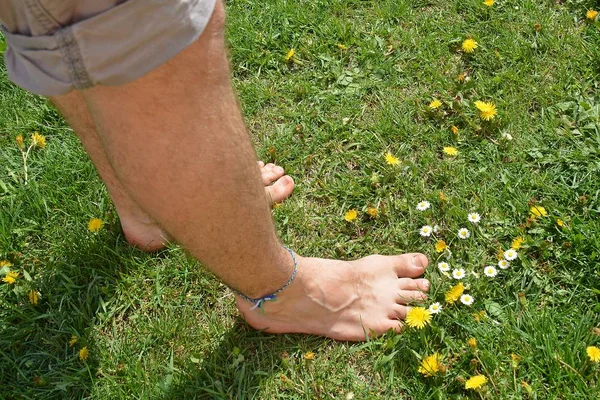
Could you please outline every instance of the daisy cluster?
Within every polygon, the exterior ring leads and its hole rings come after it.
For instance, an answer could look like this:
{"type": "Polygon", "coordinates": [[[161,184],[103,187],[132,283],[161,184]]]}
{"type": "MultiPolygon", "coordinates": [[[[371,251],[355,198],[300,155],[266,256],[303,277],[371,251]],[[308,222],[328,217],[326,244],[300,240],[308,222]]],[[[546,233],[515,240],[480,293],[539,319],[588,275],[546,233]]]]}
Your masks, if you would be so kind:
{"type": "MultiPolygon", "coordinates": [[[[417,230],[422,239],[434,244],[437,268],[431,270],[432,286],[439,285],[438,290],[430,290],[431,298],[429,303],[410,308],[405,319],[405,324],[411,329],[420,330],[436,324],[436,320],[448,312],[452,319],[456,319],[456,314],[468,311],[477,323],[488,319],[483,303],[493,282],[509,274],[514,267],[518,267],[519,261],[523,257],[520,253],[526,239],[521,236],[516,237],[505,248],[489,249],[488,255],[479,256],[478,261],[474,263],[463,260],[476,243],[475,237],[486,240],[483,230],[484,216],[475,210],[470,211],[459,224],[460,228],[448,229],[441,223],[436,225],[431,202],[423,199],[413,207],[427,224],[417,230]]],[[[449,367],[444,364],[444,356],[437,351],[431,355],[422,356],[418,372],[425,377],[434,377],[447,371],[449,367]]],[[[477,373],[464,380],[464,389],[482,390],[491,377],[477,373]]],[[[529,215],[524,226],[529,227],[536,220],[548,217],[548,212],[542,205],[536,204],[530,206],[529,215]]],[[[600,349],[595,346],[588,346],[585,351],[591,363],[600,363],[600,349]]],[[[477,363],[485,367],[477,357],[477,339],[472,337],[467,342],[471,352],[477,363]]],[[[511,354],[511,367],[516,370],[521,359],[518,355],[511,354]]],[[[556,225],[561,229],[565,223],[560,219],[555,219],[556,225]]],[[[446,196],[440,191],[440,201],[447,201],[446,196]]]]}
{"type": "MultiPolygon", "coordinates": [[[[437,264],[437,268],[440,274],[451,282],[457,283],[465,281],[467,277],[478,278],[482,275],[490,279],[496,278],[501,270],[507,270],[512,262],[518,258],[518,249],[523,242],[523,238],[518,238],[513,241],[511,248],[503,252],[496,264],[481,265],[470,269],[457,260],[452,260],[453,254],[445,239],[450,238],[450,243],[455,242],[467,241],[472,237],[472,233],[483,218],[478,212],[473,211],[468,214],[465,222],[465,226],[460,228],[455,232],[446,233],[439,225],[424,225],[419,230],[419,234],[424,238],[435,240],[435,251],[440,254],[440,259],[437,264]]],[[[458,301],[464,305],[471,306],[475,300],[472,295],[463,293],[470,285],[454,285],[446,294],[446,302],[452,304],[458,301]]],[[[430,201],[423,200],[416,205],[415,209],[420,212],[425,212],[431,209],[430,201]]],[[[431,314],[441,313],[443,306],[439,302],[435,302],[428,308],[431,314]]]]}
{"type": "MultiPolygon", "coordinates": [[[[439,290],[432,290],[433,295],[430,303],[413,307],[408,311],[405,323],[411,329],[422,329],[431,324],[436,324],[435,320],[449,310],[455,312],[469,312],[478,323],[486,317],[483,300],[487,291],[481,290],[493,281],[501,278],[503,274],[508,274],[511,268],[519,259],[519,250],[524,242],[522,237],[515,238],[507,248],[485,257],[475,264],[465,261],[461,258],[475,243],[476,237],[483,238],[484,215],[476,210],[470,210],[454,229],[446,228],[447,223],[436,223],[431,202],[423,200],[414,205],[414,209],[428,223],[417,229],[422,239],[433,244],[437,259],[437,267],[432,272],[432,282],[439,284],[439,290]]],[[[426,377],[432,377],[446,370],[441,353],[437,352],[431,355],[423,357],[418,371],[426,377]]],[[[478,389],[487,383],[488,379],[485,375],[474,375],[465,382],[465,389],[478,389]]],[[[541,216],[546,215],[546,210],[538,206],[533,210],[541,216]]],[[[472,350],[477,346],[476,338],[471,338],[468,343],[472,350]]],[[[447,201],[446,196],[440,193],[440,201],[447,201]]]]}

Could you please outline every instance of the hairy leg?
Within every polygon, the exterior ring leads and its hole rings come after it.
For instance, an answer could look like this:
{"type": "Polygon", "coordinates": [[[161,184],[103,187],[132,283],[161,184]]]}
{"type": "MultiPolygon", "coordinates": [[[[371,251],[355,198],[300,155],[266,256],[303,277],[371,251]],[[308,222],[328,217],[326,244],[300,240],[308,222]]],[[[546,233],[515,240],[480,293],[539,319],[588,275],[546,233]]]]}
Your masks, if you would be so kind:
{"type": "MultiPolygon", "coordinates": [[[[72,92],[68,94],[50,99],[60,111],[79,138],[88,154],[92,160],[100,176],[103,181],[119,215],[120,220],[126,240],[131,244],[148,251],[154,251],[163,247],[169,238],[151,217],[141,209],[125,190],[117,178],[113,169],[109,162],[102,146],[93,120],[90,114],[81,92],[72,92]]],[[[122,133],[126,135],[127,131],[122,133]]]]}
{"type": "MultiPolygon", "coordinates": [[[[96,87],[82,92],[99,133],[101,144],[116,175],[129,196],[173,237],[227,284],[252,298],[259,298],[275,291],[287,281],[294,267],[290,255],[281,245],[275,231],[253,148],[231,86],[223,34],[224,12],[222,4],[218,4],[209,24],[199,40],[166,64],[134,82],[118,87],[96,87]]],[[[372,256],[351,262],[298,257],[298,274],[292,284],[278,296],[278,302],[265,304],[264,310],[249,310],[251,304],[238,298],[238,306],[253,327],[275,333],[302,332],[323,335],[342,340],[365,340],[365,331],[380,334],[390,329],[400,330],[398,319],[405,318],[408,302],[425,298],[428,282],[422,279],[413,279],[422,274],[427,261],[424,255],[372,256]]]]}
{"type": "MultiPolygon", "coordinates": [[[[74,91],[66,95],[51,99],[77,135],[94,164],[101,178],[105,184],[119,216],[125,237],[129,244],[150,252],[162,249],[170,239],[158,224],[145,212],[138,205],[127,193],[117,178],[113,169],[109,162],[93,120],[81,92],[74,91]]],[[[291,195],[294,187],[294,180],[289,176],[284,174],[284,169],[271,163],[265,165],[263,162],[259,162],[260,171],[266,194],[272,203],[281,202],[291,195]]]]}

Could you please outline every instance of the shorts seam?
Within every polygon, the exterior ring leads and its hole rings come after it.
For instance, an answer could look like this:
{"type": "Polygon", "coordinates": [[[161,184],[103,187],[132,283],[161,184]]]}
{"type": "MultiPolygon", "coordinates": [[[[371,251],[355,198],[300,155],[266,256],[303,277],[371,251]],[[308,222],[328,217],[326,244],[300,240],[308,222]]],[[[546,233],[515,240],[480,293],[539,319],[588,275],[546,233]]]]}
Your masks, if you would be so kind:
{"type": "Polygon", "coordinates": [[[25,5],[35,19],[37,23],[41,24],[46,34],[50,34],[54,31],[61,28],[61,26],[51,15],[45,8],[38,0],[25,0],[25,5]]]}
{"type": "Polygon", "coordinates": [[[86,68],[83,62],[79,46],[75,38],[71,27],[66,27],[56,32],[54,35],[61,53],[68,68],[72,81],[73,87],[76,89],[84,89],[92,87],[93,83],[90,78],[86,68]]]}

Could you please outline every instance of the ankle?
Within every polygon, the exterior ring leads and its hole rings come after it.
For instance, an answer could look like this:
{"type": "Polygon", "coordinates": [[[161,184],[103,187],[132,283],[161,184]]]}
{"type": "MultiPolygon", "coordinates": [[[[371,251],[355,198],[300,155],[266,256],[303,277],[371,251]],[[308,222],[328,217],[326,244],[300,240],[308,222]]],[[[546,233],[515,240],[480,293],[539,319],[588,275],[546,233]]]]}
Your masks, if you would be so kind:
{"type": "Polygon", "coordinates": [[[278,273],[279,277],[274,279],[273,282],[266,285],[254,285],[254,287],[247,287],[245,291],[241,291],[231,288],[237,296],[254,305],[253,308],[260,308],[267,302],[275,300],[293,284],[298,273],[299,256],[289,248],[282,246],[283,252],[277,258],[281,260],[276,263],[275,269],[278,273]],[[280,277],[285,276],[285,281],[280,277]]]}

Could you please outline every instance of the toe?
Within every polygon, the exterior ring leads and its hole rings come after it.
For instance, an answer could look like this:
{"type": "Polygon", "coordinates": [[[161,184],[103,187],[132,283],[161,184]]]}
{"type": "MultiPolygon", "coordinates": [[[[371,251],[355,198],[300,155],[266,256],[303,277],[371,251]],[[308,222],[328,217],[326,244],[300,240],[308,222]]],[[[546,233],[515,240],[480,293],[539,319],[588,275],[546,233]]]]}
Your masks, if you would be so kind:
{"type": "Polygon", "coordinates": [[[400,290],[413,291],[421,291],[425,292],[429,290],[430,284],[428,280],[423,278],[419,279],[403,278],[398,278],[398,286],[400,290]]]}
{"type": "Polygon", "coordinates": [[[403,324],[402,323],[398,321],[398,319],[393,318],[389,320],[382,326],[381,333],[382,334],[390,330],[390,329],[396,332],[396,333],[400,333],[402,329],[403,324]]]}
{"type": "Polygon", "coordinates": [[[396,294],[396,302],[400,304],[408,304],[417,301],[417,302],[426,300],[427,296],[424,292],[429,289],[429,281],[425,279],[420,279],[400,278],[398,281],[398,288],[396,294]]]}
{"type": "Polygon", "coordinates": [[[408,307],[405,306],[400,304],[396,304],[390,309],[390,313],[389,318],[400,320],[404,320],[406,317],[408,311],[408,307]]]}
{"type": "Polygon", "coordinates": [[[264,184],[268,186],[283,176],[285,172],[283,168],[274,164],[270,163],[265,165],[261,168],[261,176],[264,184]]]}
{"type": "Polygon", "coordinates": [[[393,263],[397,276],[401,278],[405,277],[414,278],[422,275],[428,263],[427,257],[425,255],[418,253],[411,253],[398,256],[391,256],[393,263]]]}
{"type": "Polygon", "coordinates": [[[284,175],[275,181],[273,185],[265,187],[265,189],[270,196],[273,203],[278,203],[288,198],[291,194],[295,186],[294,179],[287,175],[284,175]]]}
{"type": "Polygon", "coordinates": [[[398,304],[408,304],[412,303],[425,301],[427,299],[427,295],[425,293],[418,291],[410,291],[402,290],[397,293],[397,298],[396,300],[398,304]]]}

